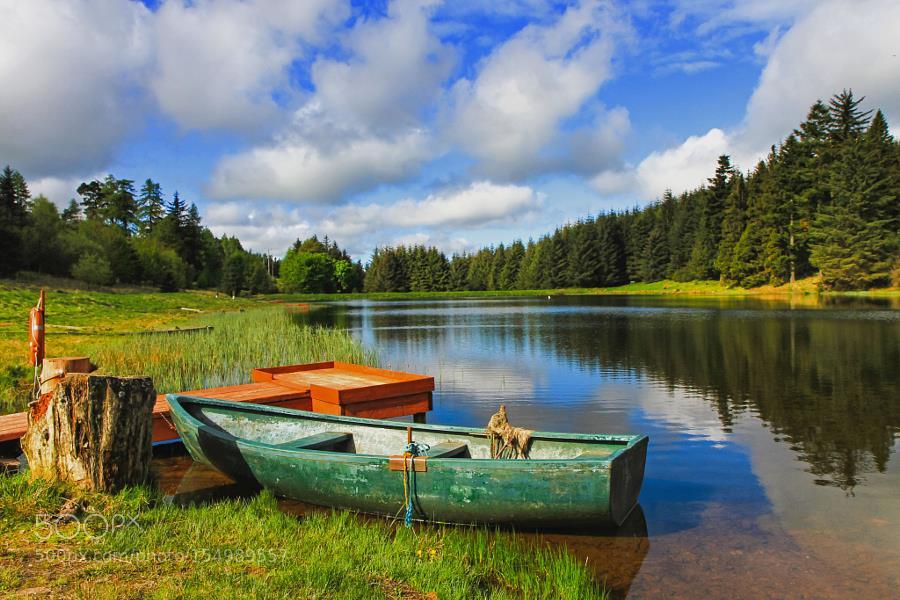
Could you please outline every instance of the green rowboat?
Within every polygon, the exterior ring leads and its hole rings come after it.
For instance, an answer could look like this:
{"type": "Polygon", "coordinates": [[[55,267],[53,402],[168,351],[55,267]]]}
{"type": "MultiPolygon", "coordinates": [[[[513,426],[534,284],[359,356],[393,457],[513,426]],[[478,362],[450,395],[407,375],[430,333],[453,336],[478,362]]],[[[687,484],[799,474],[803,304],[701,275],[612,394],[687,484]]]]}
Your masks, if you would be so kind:
{"type": "Polygon", "coordinates": [[[427,449],[420,458],[404,459],[409,425],[399,422],[335,416],[269,406],[169,395],[168,401],[175,426],[192,457],[239,481],[253,482],[281,496],[309,503],[390,516],[402,514],[411,496],[414,519],[451,523],[508,523],[517,525],[586,527],[621,524],[636,505],[642,483],[648,440],[647,436],[534,432],[528,459],[502,460],[490,459],[490,442],[483,430],[464,427],[412,424],[412,439],[427,449]],[[404,495],[404,478],[408,484],[409,497],[404,495]]]}

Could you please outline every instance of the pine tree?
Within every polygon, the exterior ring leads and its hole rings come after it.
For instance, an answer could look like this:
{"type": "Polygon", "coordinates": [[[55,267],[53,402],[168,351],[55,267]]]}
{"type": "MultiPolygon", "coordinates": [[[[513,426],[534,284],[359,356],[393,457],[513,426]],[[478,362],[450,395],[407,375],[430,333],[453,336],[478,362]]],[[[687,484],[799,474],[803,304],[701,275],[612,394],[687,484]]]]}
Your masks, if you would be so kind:
{"type": "Polygon", "coordinates": [[[734,170],[728,155],[721,155],[718,159],[717,166],[714,176],[708,180],[709,185],[701,195],[702,201],[699,221],[688,268],[695,279],[708,279],[717,278],[719,274],[715,266],[722,234],[722,223],[726,199],[729,193],[734,170]]]}
{"type": "Polygon", "coordinates": [[[626,283],[625,247],[620,225],[615,217],[610,216],[598,220],[598,242],[600,259],[603,271],[603,276],[600,282],[601,286],[618,286],[626,283]]]}
{"type": "Polygon", "coordinates": [[[716,260],[716,269],[720,274],[722,280],[730,284],[736,282],[736,276],[732,271],[732,267],[735,248],[740,240],[746,226],[745,215],[747,208],[747,193],[745,180],[742,174],[738,173],[732,178],[731,189],[726,200],[722,223],[722,232],[716,260]]]}
{"type": "Polygon", "coordinates": [[[569,256],[568,272],[568,280],[574,287],[594,287],[598,286],[603,276],[603,266],[600,258],[596,224],[590,220],[576,225],[571,237],[571,248],[569,256]]]}
{"type": "Polygon", "coordinates": [[[180,232],[184,228],[187,216],[185,203],[180,198],[178,191],[174,191],[172,202],[168,205],[167,215],[172,221],[176,228],[180,232]]]}
{"type": "Polygon", "coordinates": [[[109,223],[117,226],[127,234],[131,234],[136,228],[139,221],[138,214],[138,206],[134,194],[133,181],[125,179],[116,179],[111,173],[102,183],[100,191],[102,202],[101,216],[109,223]]]}
{"type": "Polygon", "coordinates": [[[61,215],[62,221],[68,225],[74,225],[81,217],[81,208],[78,202],[73,197],[70,202],[67,208],[62,211],[61,215]]]}
{"type": "Polygon", "coordinates": [[[454,254],[450,262],[449,273],[449,289],[456,290],[465,290],[467,284],[470,259],[469,255],[465,254],[454,254]]]}
{"type": "Polygon", "coordinates": [[[21,227],[26,221],[30,207],[29,203],[31,196],[26,182],[21,173],[7,165],[0,174],[0,223],[21,227]]]}
{"type": "MultiPolygon", "coordinates": [[[[687,266],[691,256],[697,223],[694,198],[686,192],[680,195],[675,203],[675,209],[671,227],[669,229],[669,239],[670,257],[669,276],[674,279],[682,281],[691,279],[691,275],[687,271],[687,266]]],[[[666,193],[671,195],[670,190],[666,193]]]]}
{"type": "Polygon", "coordinates": [[[501,283],[501,274],[506,262],[506,254],[507,254],[505,246],[501,243],[495,250],[493,256],[487,282],[487,289],[492,290],[498,290],[503,289],[501,283]]]}
{"type": "Polygon", "coordinates": [[[163,219],[166,213],[166,208],[165,201],[163,197],[160,184],[149,178],[143,183],[139,199],[139,207],[143,230],[151,231],[155,227],[157,223],[163,219]]]}
{"type": "Polygon", "coordinates": [[[883,116],[879,112],[863,136],[850,137],[842,141],[840,158],[833,166],[831,182],[832,202],[817,213],[813,231],[812,262],[821,271],[824,285],[836,289],[857,289],[888,284],[900,246],[900,223],[896,220],[897,204],[900,200],[900,183],[898,179],[897,152],[883,116]]]}
{"type": "Polygon", "coordinates": [[[500,274],[499,283],[499,289],[506,290],[511,290],[516,289],[519,274],[525,254],[525,247],[519,239],[511,244],[506,253],[506,260],[500,274]]]}
{"type": "Polygon", "coordinates": [[[191,202],[185,221],[184,227],[182,231],[182,242],[181,247],[183,252],[182,259],[197,270],[201,265],[202,231],[201,218],[197,206],[191,202]]]}
{"type": "Polygon", "coordinates": [[[84,182],[80,184],[76,191],[82,198],[81,205],[82,205],[85,218],[89,220],[100,220],[105,211],[105,204],[101,182],[94,180],[88,182],[84,182]]]}
{"type": "Polygon", "coordinates": [[[844,90],[839,94],[834,95],[829,103],[830,123],[829,133],[831,140],[839,144],[852,140],[860,136],[866,129],[872,111],[862,111],[859,107],[865,98],[854,99],[852,90],[844,90]]]}
{"type": "Polygon", "coordinates": [[[550,287],[556,289],[567,287],[569,283],[567,275],[568,258],[569,248],[563,231],[558,228],[550,239],[549,252],[547,256],[548,261],[547,270],[545,274],[546,280],[550,287]]]}
{"type": "Polygon", "coordinates": [[[516,289],[537,289],[541,287],[540,282],[540,259],[539,255],[541,246],[537,243],[530,239],[526,247],[515,285],[516,289]]]}
{"type": "Polygon", "coordinates": [[[625,260],[625,280],[640,280],[644,262],[643,257],[646,241],[655,224],[655,218],[651,211],[643,211],[635,208],[620,216],[619,222],[624,246],[625,260]]]}

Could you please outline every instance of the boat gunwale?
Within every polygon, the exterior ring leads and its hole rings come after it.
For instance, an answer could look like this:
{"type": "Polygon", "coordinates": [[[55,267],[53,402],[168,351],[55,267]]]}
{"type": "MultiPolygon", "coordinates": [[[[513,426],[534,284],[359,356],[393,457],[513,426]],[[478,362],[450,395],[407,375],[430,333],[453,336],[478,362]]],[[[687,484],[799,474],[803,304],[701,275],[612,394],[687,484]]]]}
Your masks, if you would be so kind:
{"type": "MultiPolygon", "coordinates": [[[[287,455],[349,460],[353,458],[368,462],[374,460],[389,461],[389,454],[366,454],[296,448],[290,448],[233,435],[221,428],[213,427],[199,420],[186,409],[181,400],[186,400],[189,404],[210,406],[236,412],[260,413],[338,423],[345,423],[404,431],[410,426],[415,430],[439,433],[459,434],[471,437],[487,438],[483,429],[449,425],[417,424],[410,425],[402,422],[325,414],[295,409],[246,402],[236,403],[228,401],[177,394],[167,394],[166,399],[173,413],[178,412],[181,417],[188,420],[197,431],[203,430],[209,435],[261,451],[287,455]]],[[[648,437],[642,434],[623,435],[611,434],[594,434],[534,431],[532,439],[556,441],[573,441],[594,442],[601,446],[604,442],[621,446],[609,455],[598,457],[589,456],[566,458],[502,460],[462,457],[431,459],[450,466],[460,463],[467,464],[489,464],[493,467],[506,468],[518,468],[530,466],[547,466],[563,464],[567,466],[585,466],[599,463],[608,465],[648,437]]]]}

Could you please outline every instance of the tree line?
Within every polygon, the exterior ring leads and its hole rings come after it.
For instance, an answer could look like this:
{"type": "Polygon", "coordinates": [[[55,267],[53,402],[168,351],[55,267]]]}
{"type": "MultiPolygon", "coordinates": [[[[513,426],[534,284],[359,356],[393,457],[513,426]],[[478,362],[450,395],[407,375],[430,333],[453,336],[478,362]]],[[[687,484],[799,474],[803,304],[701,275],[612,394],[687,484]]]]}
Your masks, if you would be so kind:
{"type": "Polygon", "coordinates": [[[676,196],[669,191],[647,207],[589,217],[564,226],[538,239],[485,248],[473,253],[454,254],[450,259],[436,248],[396,246],[376,249],[364,277],[366,291],[502,290],[613,286],[635,281],[718,279],[731,286],[779,285],[820,272],[824,287],[841,290],[900,285],[900,145],[891,136],[883,112],[861,110],[862,99],[845,90],[825,103],[819,100],[810,107],[806,120],[749,172],[739,172],[726,154],[719,157],[714,175],[701,187],[676,196]]]}
{"type": "Polygon", "coordinates": [[[62,212],[44,196],[31,197],[25,177],[8,165],[0,175],[0,277],[24,270],[75,278],[95,284],[149,284],[167,290],[195,287],[221,290],[227,293],[301,292],[499,290],[615,286],[635,281],[718,279],[727,284],[748,287],[776,285],[821,272],[823,286],[835,289],[862,289],[900,283],[900,146],[891,135],[882,111],[864,111],[851,91],[843,91],[826,102],[813,103],[806,120],[750,171],[740,172],[726,155],[720,156],[713,176],[699,188],[676,195],[669,191],[649,206],[587,217],[527,243],[519,240],[449,257],[437,249],[421,246],[376,248],[366,269],[328,238],[297,240],[282,259],[246,251],[236,237],[217,237],[202,224],[198,207],[181,199],[177,191],[167,201],[160,184],[148,178],[138,191],[133,181],[110,176],[80,184],[76,198],[62,212]]]}
{"type": "Polygon", "coordinates": [[[202,225],[198,207],[181,199],[177,191],[166,201],[159,183],[148,178],[138,191],[133,181],[112,176],[83,183],[76,189],[81,200],[72,199],[63,211],[43,195],[32,197],[22,174],[8,166],[0,174],[0,276],[9,276],[24,271],[73,278],[97,285],[125,284],[154,286],[166,291],[195,287],[220,290],[230,294],[271,292],[275,290],[274,278],[276,262],[272,257],[245,251],[237,237],[218,237],[202,225]]]}

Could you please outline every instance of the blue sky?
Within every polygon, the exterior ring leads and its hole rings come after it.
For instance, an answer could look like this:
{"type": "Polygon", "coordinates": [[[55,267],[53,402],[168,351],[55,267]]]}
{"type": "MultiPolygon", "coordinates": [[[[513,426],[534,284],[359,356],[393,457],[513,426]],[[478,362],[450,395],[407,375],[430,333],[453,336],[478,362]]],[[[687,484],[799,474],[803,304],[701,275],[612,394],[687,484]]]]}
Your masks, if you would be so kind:
{"type": "Polygon", "coordinates": [[[327,234],[364,260],[377,244],[430,243],[450,252],[539,235],[580,216],[645,204],[669,187],[677,192],[702,184],[722,152],[746,169],[803,119],[810,104],[848,86],[867,98],[866,105],[883,107],[894,128],[900,114],[899,3],[892,0],[831,1],[715,0],[539,2],[534,0],[346,2],[334,0],[173,0],[142,3],[124,0],[0,0],[0,76],[16,84],[0,95],[0,161],[22,170],[34,190],[64,205],[81,181],[111,173],[141,182],[148,176],[200,206],[206,224],[219,234],[237,235],[247,248],[282,253],[296,237],[327,234]]]}

